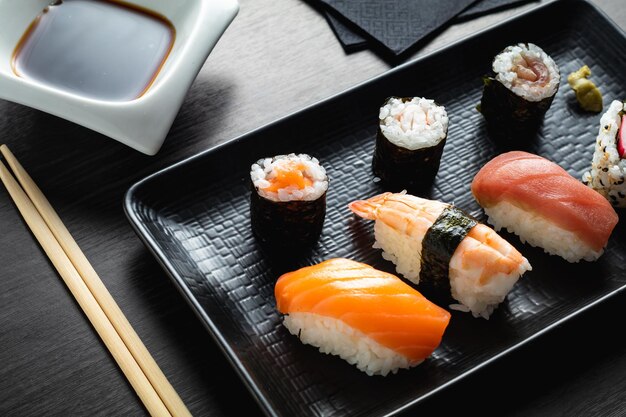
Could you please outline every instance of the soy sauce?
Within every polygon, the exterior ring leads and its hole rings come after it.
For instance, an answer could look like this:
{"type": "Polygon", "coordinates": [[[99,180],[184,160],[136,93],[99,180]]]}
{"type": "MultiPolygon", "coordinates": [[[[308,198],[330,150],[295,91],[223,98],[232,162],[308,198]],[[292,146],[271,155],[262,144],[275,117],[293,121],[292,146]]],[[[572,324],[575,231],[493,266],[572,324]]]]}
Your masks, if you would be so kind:
{"type": "Polygon", "coordinates": [[[14,51],[12,62],[13,71],[20,77],[35,80],[40,83],[81,96],[106,101],[130,101],[143,95],[150,87],[167,58],[175,40],[175,29],[167,19],[149,11],[120,2],[97,0],[59,0],[46,7],[27,29],[14,51]]]}

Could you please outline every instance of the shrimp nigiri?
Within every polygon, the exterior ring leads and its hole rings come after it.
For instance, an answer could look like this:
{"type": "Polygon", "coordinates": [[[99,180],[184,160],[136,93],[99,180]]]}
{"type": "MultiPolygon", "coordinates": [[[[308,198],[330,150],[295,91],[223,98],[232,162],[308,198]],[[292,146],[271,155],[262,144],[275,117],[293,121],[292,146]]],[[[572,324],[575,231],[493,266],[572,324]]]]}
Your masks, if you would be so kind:
{"type": "Polygon", "coordinates": [[[450,288],[451,297],[461,303],[452,307],[464,311],[471,311],[475,317],[488,318],[495,308],[502,302],[523,273],[532,269],[527,259],[514,247],[489,227],[479,222],[452,205],[438,201],[425,199],[404,193],[386,193],[364,200],[351,202],[349,207],[356,215],[369,220],[375,220],[375,247],[383,250],[382,256],[396,265],[396,271],[415,284],[423,280],[444,284],[450,288]]]}
{"type": "Polygon", "coordinates": [[[293,335],[297,335],[301,342],[318,347],[321,352],[338,356],[370,375],[386,375],[390,372],[395,373],[400,369],[417,366],[433,353],[440,343],[450,319],[450,313],[429,301],[419,292],[396,276],[376,269],[366,264],[343,258],[336,258],[281,275],[275,286],[276,305],[280,313],[285,314],[283,324],[293,335]]]}

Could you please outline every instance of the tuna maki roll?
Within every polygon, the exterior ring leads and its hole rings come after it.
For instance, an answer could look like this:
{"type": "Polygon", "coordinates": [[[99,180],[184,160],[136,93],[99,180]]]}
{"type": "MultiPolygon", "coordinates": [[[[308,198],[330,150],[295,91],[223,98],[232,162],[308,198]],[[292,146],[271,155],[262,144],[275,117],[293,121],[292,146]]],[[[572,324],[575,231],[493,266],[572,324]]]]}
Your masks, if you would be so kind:
{"type": "Polygon", "coordinates": [[[582,179],[584,183],[601,194],[615,207],[626,207],[626,118],[626,106],[622,101],[614,100],[606,112],[602,115],[590,170],[584,173],[582,179]]]}
{"type": "Polygon", "coordinates": [[[444,107],[436,104],[433,100],[420,97],[407,98],[391,97],[385,101],[379,112],[379,128],[377,133],[375,149],[372,165],[374,174],[381,179],[387,189],[394,191],[400,191],[404,189],[411,191],[420,191],[431,185],[439,169],[440,161],[447,136],[448,122],[448,117],[444,107]]]}
{"type": "Polygon", "coordinates": [[[543,120],[545,114],[551,105],[560,83],[560,73],[558,67],[552,58],[538,46],[531,43],[521,43],[506,48],[496,56],[492,64],[492,69],[495,75],[483,78],[484,84],[481,102],[477,108],[487,121],[487,127],[490,135],[495,139],[516,141],[520,139],[526,139],[534,134],[543,120]]]}
{"type": "Polygon", "coordinates": [[[326,194],[329,182],[326,172],[317,159],[307,154],[280,155],[269,158],[263,158],[252,164],[250,173],[252,186],[251,201],[251,218],[252,230],[261,243],[276,248],[298,249],[309,246],[316,242],[322,230],[326,211],[326,194]]]}

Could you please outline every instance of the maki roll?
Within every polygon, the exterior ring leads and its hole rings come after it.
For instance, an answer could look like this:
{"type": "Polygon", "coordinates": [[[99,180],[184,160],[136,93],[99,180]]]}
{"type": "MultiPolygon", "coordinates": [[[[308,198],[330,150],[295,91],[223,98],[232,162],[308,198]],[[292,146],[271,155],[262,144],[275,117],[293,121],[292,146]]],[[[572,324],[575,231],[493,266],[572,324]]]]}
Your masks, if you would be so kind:
{"type": "Polygon", "coordinates": [[[426,199],[403,193],[385,193],[371,198],[350,203],[349,208],[360,217],[374,221],[375,242],[373,247],[383,249],[382,257],[396,264],[396,271],[415,284],[425,282],[436,287],[449,289],[450,295],[461,304],[450,305],[455,309],[472,313],[474,317],[488,318],[498,305],[502,302],[523,273],[532,269],[528,261],[516,249],[489,227],[477,221],[456,207],[439,201],[426,199]]]}
{"type": "Polygon", "coordinates": [[[344,258],[334,258],[281,275],[274,286],[277,310],[284,315],[283,325],[303,343],[317,347],[323,353],[336,355],[369,375],[385,375],[416,366],[428,358],[439,345],[450,320],[450,313],[434,304],[413,288],[394,275],[376,269],[368,265],[344,258]]]}
{"type": "Polygon", "coordinates": [[[522,43],[515,45],[509,46],[494,58],[492,65],[494,76],[483,78],[484,83],[482,97],[478,109],[487,121],[487,127],[490,135],[496,139],[517,141],[535,133],[542,121],[545,114],[551,105],[560,83],[560,73],[558,67],[551,57],[538,46],[531,43],[522,43]]]}
{"type": "Polygon", "coordinates": [[[283,248],[299,248],[309,246],[316,242],[322,230],[326,211],[326,194],[329,182],[326,172],[317,159],[306,154],[292,154],[280,155],[269,158],[263,158],[252,164],[250,173],[252,186],[251,199],[251,221],[253,232],[261,243],[283,248]]]}
{"type": "Polygon", "coordinates": [[[432,100],[420,97],[407,98],[391,97],[386,100],[379,112],[379,127],[376,138],[375,152],[373,157],[372,166],[374,174],[381,179],[388,190],[397,191],[405,189],[411,191],[419,191],[431,185],[439,169],[440,161],[447,136],[448,118],[445,108],[437,104],[432,100]]]}
{"type": "Polygon", "coordinates": [[[472,181],[471,190],[474,197],[483,208],[488,217],[488,222],[498,230],[505,228],[519,236],[521,241],[543,249],[546,253],[559,256],[572,263],[582,260],[593,261],[601,256],[612,232],[618,221],[618,216],[612,206],[600,194],[585,186],[556,163],[537,155],[520,151],[511,151],[499,155],[491,160],[480,169],[472,181]]]}
{"type": "Polygon", "coordinates": [[[626,207],[626,116],[626,106],[622,101],[614,100],[605,113],[601,116],[599,131],[591,164],[591,169],[583,174],[582,181],[587,185],[601,194],[615,207],[626,207]]]}

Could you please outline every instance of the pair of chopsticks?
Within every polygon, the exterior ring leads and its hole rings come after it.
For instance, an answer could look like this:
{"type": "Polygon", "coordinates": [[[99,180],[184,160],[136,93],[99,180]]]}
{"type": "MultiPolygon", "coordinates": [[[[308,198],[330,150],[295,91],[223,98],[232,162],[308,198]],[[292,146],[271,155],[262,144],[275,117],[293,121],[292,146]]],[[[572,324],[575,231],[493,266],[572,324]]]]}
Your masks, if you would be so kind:
{"type": "Polygon", "coordinates": [[[114,300],[85,256],[44,195],[11,152],[6,145],[0,145],[0,152],[5,158],[15,177],[0,160],[0,178],[32,232],[114,358],[148,411],[153,416],[191,417],[190,413],[174,389],[170,384],[114,300]]]}

